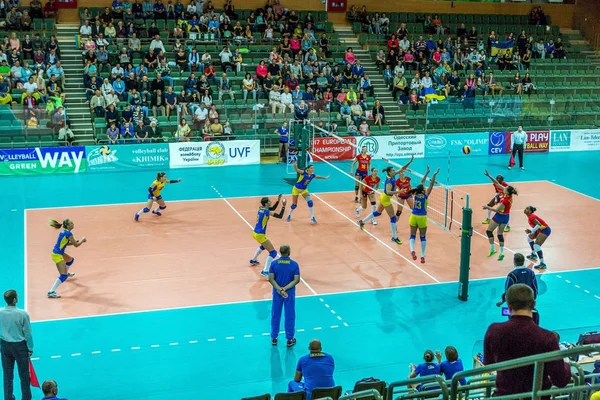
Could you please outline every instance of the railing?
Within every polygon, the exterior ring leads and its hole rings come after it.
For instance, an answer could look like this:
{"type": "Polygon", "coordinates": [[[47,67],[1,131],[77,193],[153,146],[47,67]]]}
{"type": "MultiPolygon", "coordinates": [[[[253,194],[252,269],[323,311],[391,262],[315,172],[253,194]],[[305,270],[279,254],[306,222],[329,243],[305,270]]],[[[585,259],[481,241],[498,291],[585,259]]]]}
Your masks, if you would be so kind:
{"type": "Polygon", "coordinates": [[[339,400],[358,400],[362,399],[367,400],[383,400],[383,398],[378,391],[374,389],[369,389],[371,390],[366,390],[358,392],[351,393],[340,397],[339,400]]]}
{"type": "MultiPolygon", "coordinates": [[[[70,129],[66,109],[60,102],[56,103],[51,99],[42,99],[47,102],[40,102],[36,96],[36,104],[32,106],[27,106],[23,104],[16,104],[11,107],[7,105],[0,106],[0,147],[6,148],[27,146],[31,147],[65,145],[70,143],[74,136],[70,129]]],[[[14,101],[20,102],[21,98],[13,98],[14,101]]]]}

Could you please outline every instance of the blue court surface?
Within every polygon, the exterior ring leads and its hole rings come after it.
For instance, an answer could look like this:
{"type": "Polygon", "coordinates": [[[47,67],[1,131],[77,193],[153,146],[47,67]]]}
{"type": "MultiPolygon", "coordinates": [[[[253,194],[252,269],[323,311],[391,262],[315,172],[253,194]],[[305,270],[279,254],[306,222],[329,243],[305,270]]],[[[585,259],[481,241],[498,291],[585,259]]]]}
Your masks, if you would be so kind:
{"type": "MultiPolygon", "coordinates": [[[[267,334],[270,326],[270,300],[39,322],[33,324],[35,345],[34,363],[40,380],[52,378],[59,382],[61,395],[70,399],[238,399],[245,396],[286,391],[288,381],[293,378],[297,359],[307,353],[308,340],[319,337],[325,350],[336,359],[335,381],[348,389],[359,379],[374,376],[389,382],[406,378],[409,363],[420,363],[424,349],[442,349],[447,345],[455,345],[468,368],[477,341],[481,340],[489,323],[504,320],[495,304],[503,289],[504,278],[471,281],[469,302],[457,300],[458,283],[448,283],[303,297],[297,299],[296,348],[271,347],[267,334]]],[[[133,173],[90,174],[31,177],[2,177],[4,194],[0,200],[1,242],[3,246],[1,291],[13,288],[24,294],[24,209],[106,204],[143,204],[148,183],[155,178],[155,170],[133,173]]],[[[464,156],[451,159],[450,185],[488,183],[482,171],[487,168],[492,174],[503,173],[509,182],[548,181],[600,200],[600,187],[597,176],[598,153],[579,153],[526,154],[526,170],[506,170],[504,156],[464,156]]],[[[541,276],[541,294],[537,302],[543,327],[568,333],[564,340],[576,340],[579,332],[593,329],[600,313],[600,271],[598,265],[572,266],[573,272],[552,271],[541,276]]],[[[285,165],[264,164],[256,166],[175,170],[167,171],[171,179],[182,178],[183,182],[165,190],[165,201],[218,198],[213,186],[225,197],[259,196],[290,193],[290,186],[283,181],[285,165]]],[[[332,174],[330,181],[316,181],[310,186],[313,192],[351,191],[351,181],[327,165],[318,164],[316,172],[321,175],[332,174]]],[[[415,160],[413,170],[424,171],[426,160],[434,168],[441,166],[440,181],[447,182],[447,159],[415,160]]],[[[588,214],[597,221],[600,210],[599,203],[588,214]]],[[[554,240],[570,232],[554,232],[554,240]]],[[[340,163],[342,170],[347,171],[350,163],[340,163]]],[[[572,226],[573,230],[586,230],[585,226],[572,226]]],[[[570,204],[563,204],[567,216],[570,204]]],[[[114,294],[126,298],[128,292],[114,294]]],[[[44,397],[38,390],[35,397],[44,397]]]]}

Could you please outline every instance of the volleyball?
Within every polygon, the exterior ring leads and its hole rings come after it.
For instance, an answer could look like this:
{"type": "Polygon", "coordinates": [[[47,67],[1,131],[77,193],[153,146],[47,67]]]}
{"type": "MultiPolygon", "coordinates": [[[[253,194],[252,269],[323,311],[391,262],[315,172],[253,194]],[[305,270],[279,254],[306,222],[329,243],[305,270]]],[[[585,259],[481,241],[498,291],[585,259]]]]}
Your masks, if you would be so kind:
{"type": "Polygon", "coordinates": [[[100,153],[104,156],[105,156],[109,155],[111,151],[109,147],[110,146],[105,145],[100,148],[100,153]]]}
{"type": "Polygon", "coordinates": [[[467,146],[463,146],[462,150],[463,154],[467,155],[471,153],[471,149],[470,146],[466,145],[467,146]]]}

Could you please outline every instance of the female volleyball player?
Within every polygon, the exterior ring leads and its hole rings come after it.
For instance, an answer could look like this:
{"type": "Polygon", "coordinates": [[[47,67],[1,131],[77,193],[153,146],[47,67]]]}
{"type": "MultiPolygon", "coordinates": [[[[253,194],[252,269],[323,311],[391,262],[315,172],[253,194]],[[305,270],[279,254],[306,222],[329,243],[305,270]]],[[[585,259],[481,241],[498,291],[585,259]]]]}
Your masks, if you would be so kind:
{"type": "Polygon", "coordinates": [[[539,258],[540,264],[535,266],[536,269],[546,269],[547,267],[544,261],[542,248],[541,247],[545,242],[551,233],[551,229],[546,222],[534,214],[536,210],[536,208],[532,206],[527,206],[524,211],[528,218],[528,222],[532,229],[526,229],[527,239],[532,250],[532,254],[526,257],[533,262],[539,258]]]}
{"type": "Polygon", "coordinates": [[[307,188],[313,179],[329,179],[329,176],[319,176],[314,174],[314,166],[308,165],[305,170],[300,170],[297,166],[295,161],[293,164],[295,170],[299,175],[297,181],[292,189],[292,197],[293,203],[290,208],[286,221],[290,223],[291,219],[292,213],[297,207],[298,196],[302,195],[307,202],[309,209],[312,223],[318,223],[314,215],[313,202],[311,199],[307,188]]]}
{"type": "Polygon", "coordinates": [[[73,265],[74,258],[64,252],[68,245],[72,245],[75,247],[79,247],[88,240],[84,237],[80,240],[76,240],[73,235],[74,224],[71,220],[66,219],[61,223],[50,218],[49,225],[56,229],[62,229],[58,236],[57,241],[51,253],[51,258],[56,265],[59,273],[59,276],[47,294],[48,298],[59,298],[61,297],[56,291],[58,287],[70,277],[74,276],[75,274],[69,272],[69,268],[73,265]]]}
{"type": "MultiPolygon", "coordinates": [[[[260,263],[256,260],[261,253],[265,249],[269,252],[261,275],[268,277],[270,264],[273,259],[277,257],[277,252],[271,242],[266,236],[267,225],[270,217],[270,212],[276,210],[282,197],[281,193],[274,205],[267,196],[261,199],[261,205],[258,210],[257,217],[257,221],[253,231],[253,237],[260,245],[256,251],[254,257],[248,262],[252,265],[257,265],[260,263]]],[[[286,199],[283,198],[281,211],[277,214],[273,214],[273,217],[280,219],[283,217],[286,203],[286,199]]]]}
{"type": "Polygon", "coordinates": [[[152,182],[152,183],[148,189],[148,200],[146,206],[136,213],[134,217],[135,221],[138,221],[141,214],[144,213],[148,213],[153,205],[154,201],[159,205],[151,212],[154,214],[161,217],[161,210],[166,209],[166,205],[161,195],[161,191],[167,183],[173,184],[176,183],[181,182],[181,179],[175,180],[168,180],[165,172],[161,172],[157,174],[156,180],[152,182]]]}
{"type": "Polygon", "coordinates": [[[380,202],[378,208],[362,220],[358,220],[359,227],[364,230],[364,221],[372,219],[381,215],[384,209],[390,217],[390,222],[392,233],[392,242],[399,244],[403,243],[397,238],[397,219],[392,201],[393,196],[397,194],[395,176],[407,169],[409,165],[414,161],[414,155],[410,161],[398,170],[394,170],[394,167],[387,167],[384,171],[386,174],[386,178],[383,192],[380,196],[380,202]]]}
{"type": "Polygon", "coordinates": [[[371,160],[371,156],[367,154],[367,146],[363,146],[360,154],[358,154],[352,163],[350,169],[350,173],[351,175],[355,165],[358,164],[357,168],[355,172],[355,203],[359,203],[358,197],[359,189],[361,185],[360,184],[363,180],[367,176],[370,169],[371,160]]]}
{"type": "MultiPolygon", "coordinates": [[[[493,207],[499,203],[501,199],[504,194],[504,189],[509,186],[504,180],[504,178],[501,174],[497,175],[495,179],[491,176],[487,170],[485,170],[485,175],[492,180],[493,186],[496,193],[493,198],[488,204],[488,206],[493,207]]],[[[491,220],[491,212],[489,209],[487,212],[487,218],[481,224],[489,224],[491,220]]],[[[510,226],[508,223],[504,229],[505,233],[510,231],[510,226]]]]}
{"type": "MultiPolygon", "coordinates": [[[[377,168],[371,168],[371,174],[366,176],[362,181],[362,186],[361,190],[362,194],[362,202],[361,207],[356,208],[356,217],[360,219],[360,212],[367,209],[367,198],[370,202],[371,206],[371,211],[374,212],[377,210],[375,195],[375,190],[379,190],[379,185],[381,180],[378,176],[378,172],[377,168]]],[[[371,221],[373,225],[377,225],[376,219],[372,217],[371,221]]]]}
{"type": "Polygon", "coordinates": [[[504,260],[504,238],[503,234],[505,226],[509,223],[511,206],[513,201],[513,195],[518,195],[518,194],[515,188],[509,185],[504,189],[504,193],[499,203],[496,208],[491,207],[488,205],[483,206],[483,209],[490,210],[495,213],[486,231],[486,233],[489,239],[490,247],[490,251],[487,257],[490,257],[497,253],[495,248],[493,232],[497,227],[499,230],[497,236],[499,241],[500,251],[498,258],[498,262],[504,260]]]}
{"type": "MultiPolygon", "coordinates": [[[[399,192],[397,196],[400,204],[398,205],[396,213],[396,217],[400,217],[405,203],[412,209],[414,205],[412,196],[411,191],[411,177],[406,176],[404,172],[400,172],[398,178],[395,182],[399,192]]],[[[422,186],[425,182],[425,177],[421,182],[422,186]]]]}
{"type": "Polygon", "coordinates": [[[425,263],[427,220],[427,215],[428,199],[434,187],[437,175],[441,171],[438,167],[431,179],[430,186],[426,189],[425,188],[426,177],[430,171],[429,165],[425,174],[420,184],[416,188],[411,189],[410,193],[413,197],[413,206],[411,215],[409,219],[410,235],[410,249],[413,260],[417,259],[415,251],[414,252],[417,229],[419,230],[421,245],[421,257],[420,262],[425,263]]]}

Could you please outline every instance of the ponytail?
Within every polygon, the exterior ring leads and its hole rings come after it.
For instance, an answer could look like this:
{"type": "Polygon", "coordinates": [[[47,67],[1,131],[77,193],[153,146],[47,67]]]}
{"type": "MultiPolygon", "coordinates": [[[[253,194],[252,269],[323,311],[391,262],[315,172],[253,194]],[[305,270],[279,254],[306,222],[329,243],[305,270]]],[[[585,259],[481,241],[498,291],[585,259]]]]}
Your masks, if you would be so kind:
{"type": "Polygon", "coordinates": [[[518,195],[518,193],[516,189],[512,186],[508,186],[507,188],[507,192],[509,196],[512,196],[514,193],[514,195],[518,195]]]}
{"type": "Polygon", "coordinates": [[[536,209],[537,210],[536,208],[532,206],[528,206],[528,207],[531,212],[531,213],[535,213],[536,209]]]}
{"type": "Polygon", "coordinates": [[[62,228],[67,229],[67,226],[70,225],[71,221],[68,219],[66,219],[61,223],[53,219],[49,219],[49,223],[48,221],[49,226],[54,227],[52,228],[58,229],[62,228]]]}
{"type": "Polygon", "coordinates": [[[410,194],[412,195],[424,193],[425,191],[425,187],[421,184],[418,185],[418,186],[410,190],[410,194]]]}

